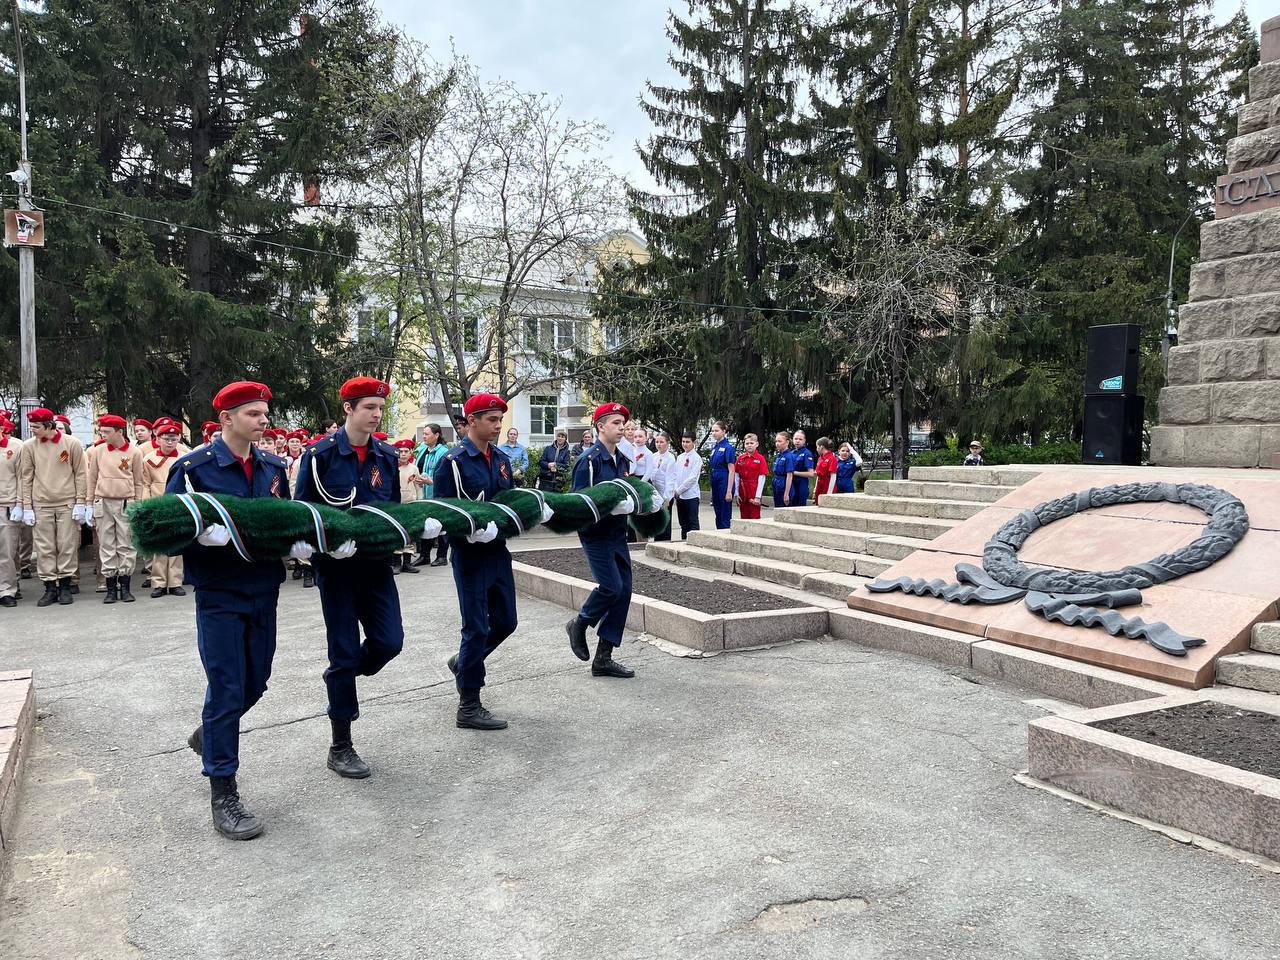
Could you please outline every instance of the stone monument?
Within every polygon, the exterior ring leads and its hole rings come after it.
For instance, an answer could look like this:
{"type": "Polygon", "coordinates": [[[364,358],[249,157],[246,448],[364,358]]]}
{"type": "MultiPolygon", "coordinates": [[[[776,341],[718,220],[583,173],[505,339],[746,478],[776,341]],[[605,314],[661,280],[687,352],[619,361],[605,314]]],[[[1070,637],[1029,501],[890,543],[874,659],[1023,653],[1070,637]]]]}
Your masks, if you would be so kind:
{"type": "Polygon", "coordinates": [[[1192,269],[1189,302],[1180,310],[1179,344],[1170,351],[1167,382],[1159,397],[1160,425],[1151,429],[1151,463],[1168,466],[1280,467],[1280,16],[1262,24],[1260,63],[1250,71],[1248,100],[1239,113],[1238,134],[1227,145],[1227,173],[1216,181],[1215,219],[1201,225],[1200,261],[1192,269]]]}

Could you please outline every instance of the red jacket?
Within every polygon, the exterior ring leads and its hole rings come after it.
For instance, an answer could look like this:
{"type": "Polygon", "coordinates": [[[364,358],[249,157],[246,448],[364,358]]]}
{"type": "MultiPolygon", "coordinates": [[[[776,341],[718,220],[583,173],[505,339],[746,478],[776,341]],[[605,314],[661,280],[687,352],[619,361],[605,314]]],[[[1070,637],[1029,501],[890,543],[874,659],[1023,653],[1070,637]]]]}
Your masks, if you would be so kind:
{"type": "Polygon", "coordinates": [[[815,505],[819,502],[820,495],[834,493],[838,466],[838,457],[833,453],[829,451],[821,455],[816,465],[816,479],[814,495],[815,505]]]}
{"type": "Polygon", "coordinates": [[[735,463],[735,470],[738,483],[738,495],[741,500],[761,499],[769,468],[768,462],[759,452],[753,453],[744,452],[737,457],[735,463]]]}

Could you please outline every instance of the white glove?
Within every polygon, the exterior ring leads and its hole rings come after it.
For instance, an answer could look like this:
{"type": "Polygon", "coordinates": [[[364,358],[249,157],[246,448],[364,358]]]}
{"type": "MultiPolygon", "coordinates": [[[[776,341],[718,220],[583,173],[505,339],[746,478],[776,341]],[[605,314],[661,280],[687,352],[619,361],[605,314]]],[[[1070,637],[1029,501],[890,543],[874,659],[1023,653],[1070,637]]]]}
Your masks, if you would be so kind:
{"type": "Polygon", "coordinates": [[[542,506],[542,511],[541,522],[545,524],[551,521],[554,517],[554,512],[550,506],[544,502],[542,506]]]}
{"type": "Polygon", "coordinates": [[[610,511],[611,515],[624,515],[633,513],[635,509],[635,501],[629,496],[621,501],[610,511]]]}
{"type": "Polygon", "coordinates": [[[655,513],[661,510],[663,506],[663,501],[660,495],[656,493],[652,495],[650,503],[650,513],[655,513]]]}
{"type": "Polygon", "coordinates": [[[94,507],[90,504],[86,504],[85,509],[84,521],[85,525],[91,528],[93,527],[95,514],[94,507]]]}
{"type": "Polygon", "coordinates": [[[290,547],[289,558],[297,560],[307,560],[314,554],[314,548],[308,542],[299,540],[290,547]]]}
{"type": "Polygon", "coordinates": [[[82,504],[77,504],[73,506],[72,517],[72,521],[83,525],[86,521],[86,507],[82,504]]]}
{"type": "Polygon", "coordinates": [[[491,521],[486,526],[467,536],[467,541],[471,543],[487,543],[496,539],[498,535],[498,531],[495,523],[491,521]]]}
{"type": "Polygon", "coordinates": [[[429,540],[436,538],[442,533],[442,525],[436,518],[427,518],[424,522],[422,533],[422,539],[429,540]]]}
{"type": "Polygon", "coordinates": [[[22,521],[26,526],[31,527],[35,525],[36,521],[36,515],[33,509],[24,510],[22,521]]]}
{"type": "Polygon", "coordinates": [[[197,541],[204,546],[216,547],[227,545],[230,541],[230,533],[227,527],[220,524],[212,524],[204,529],[197,537],[197,541]]]}
{"type": "Polygon", "coordinates": [[[328,556],[337,559],[347,559],[355,555],[357,548],[354,540],[349,540],[339,545],[336,549],[328,551],[328,556]]]}
{"type": "Polygon", "coordinates": [[[23,523],[24,511],[21,505],[14,505],[13,507],[9,508],[8,515],[9,520],[14,523],[23,523]]]}

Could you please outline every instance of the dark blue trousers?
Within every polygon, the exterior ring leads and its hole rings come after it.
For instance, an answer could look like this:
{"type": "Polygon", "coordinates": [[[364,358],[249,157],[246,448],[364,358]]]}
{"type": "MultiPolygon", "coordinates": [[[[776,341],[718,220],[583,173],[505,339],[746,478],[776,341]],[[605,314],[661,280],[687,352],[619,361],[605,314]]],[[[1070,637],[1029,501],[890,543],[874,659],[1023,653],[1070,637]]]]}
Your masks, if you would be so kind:
{"type": "Polygon", "coordinates": [[[675,502],[682,539],[687,539],[688,532],[700,529],[699,513],[700,498],[678,498],[675,502]]]}
{"type": "Polygon", "coordinates": [[[807,477],[803,479],[793,479],[789,504],[789,506],[807,506],[809,490],[809,482],[807,477]]]}
{"type": "Polygon", "coordinates": [[[487,544],[468,544],[464,540],[452,544],[452,568],[459,601],[462,623],[461,638],[457,666],[457,686],[459,690],[478,689],[484,686],[486,673],[485,659],[515,631],[517,624],[515,589],[510,553],[503,541],[497,541],[487,544]]]}
{"type": "Polygon", "coordinates": [[[203,773],[207,776],[225,777],[234,775],[238,768],[238,746],[240,719],[261,697],[267,688],[276,644],[278,584],[270,583],[251,593],[199,587],[195,591],[197,643],[207,682],[202,718],[203,738],[203,773]]]}
{"type": "Polygon", "coordinates": [[[630,553],[625,539],[620,537],[616,539],[590,538],[579,535],[583,550],[597,585],[582,606],[579,616],[591,626],[598,626],[598,636],[616,647],[621,645],[632,593],[632,567],[630,553]]]}
{"type": "Polygon", "coordinates": [[[729,529],[731,525],[732,511],[732,502],[725,499],[728,488],[728,471],[712,471],[710,478],[710,489],[715,518],[715,525],[717,529],[729,529]]]}
{"type": "Polygon", "coordinates": [[[404,638],[400,604],[389,560],[357,557],[341,560],[316,555],[312,562],[326,628],[329,664],[324,673],[329,703],[329,715],[332,719],[351,721],[359,717],[356,676],[373,676],[402,651],[404,638]],[[361,643],[361,626],[365,637],[361,643]]]}
{"type": "Polygon", "coordinates": [[[785,487],[785,478],[774,477],[772,482],[773,502],[775,508],[784,507],[788,505],[784,499],[785,487]]]}

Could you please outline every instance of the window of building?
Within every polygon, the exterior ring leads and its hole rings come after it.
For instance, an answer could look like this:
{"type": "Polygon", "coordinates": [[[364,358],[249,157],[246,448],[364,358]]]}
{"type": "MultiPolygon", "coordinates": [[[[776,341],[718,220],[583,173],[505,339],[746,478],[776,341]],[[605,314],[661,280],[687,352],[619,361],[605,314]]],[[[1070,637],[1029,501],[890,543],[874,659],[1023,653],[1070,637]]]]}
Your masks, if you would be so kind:
{"type": "Polygon", "coordinates": [[[530,400],[530,431],[533,436],[542,439],[547,439],[553,437],[558,418],[559,408],[559,397],[554,395],[531,395],[530,400]]]}

